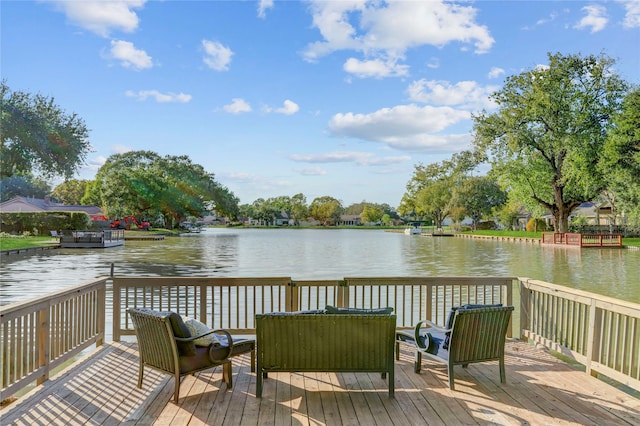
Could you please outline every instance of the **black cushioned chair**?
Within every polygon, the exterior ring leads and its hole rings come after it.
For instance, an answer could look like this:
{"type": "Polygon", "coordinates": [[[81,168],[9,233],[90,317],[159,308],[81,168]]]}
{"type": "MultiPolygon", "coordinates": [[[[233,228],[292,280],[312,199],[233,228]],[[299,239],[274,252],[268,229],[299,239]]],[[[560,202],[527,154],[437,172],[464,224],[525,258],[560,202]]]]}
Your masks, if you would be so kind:
{"type": "Polygon", "coordinates": [[[251,371],[255,372],[255,339],[234,339],[226,330],[213,330],[197,336],[191,336],[189,330],[180,316],[174,312],[160,312],[148,309],[129,308],[128,311],[134,327],[139,347],[139,367],[138,388],[142,387],[144,367],[147,366],[174,376],[175,382],[174,402],[179,402],[180,377],[217,366],[223,365],[223,380],[226,384],[228,389],[232,388],[232,366],[230,357],[251,352],[251,371]],[[194,340],[216,332],[219,344],[211,344],[207,347],[194,345],[194,340]]]}
{"type": "Polygon", "coordinates": [[[495,360],[499,361],[500,379],[502,384],[506,382],[504,353],[506,333],[514,306],[467,305],[453,309],[447,322],[447,327],[443,328],[429,321],[420,321],[413,330],[396,331],[396,359],[399,359],[399,345],[402,343],[411,345],[415,351],[414,371],[419,374],[421,366],[422,355],[446,364],[448,368],[449,387],[454,391],[454,365],[462,365],[465,369],[468,364],[495,360]]]}

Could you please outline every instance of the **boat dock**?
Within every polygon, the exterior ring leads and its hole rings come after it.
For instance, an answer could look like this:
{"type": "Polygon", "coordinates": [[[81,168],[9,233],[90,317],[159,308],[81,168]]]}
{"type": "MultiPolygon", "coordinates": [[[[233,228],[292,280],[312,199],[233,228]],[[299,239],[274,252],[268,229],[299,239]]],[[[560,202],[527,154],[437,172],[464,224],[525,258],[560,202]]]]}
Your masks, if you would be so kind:
{"type": "Polygon", "coordinates": [[[115,230],[87,231],[67,231],[63,232],[60,238],[60,248],[106,248],[119,246],[123,246],[125,242],[124,234],[124,230],[115,230]]]}

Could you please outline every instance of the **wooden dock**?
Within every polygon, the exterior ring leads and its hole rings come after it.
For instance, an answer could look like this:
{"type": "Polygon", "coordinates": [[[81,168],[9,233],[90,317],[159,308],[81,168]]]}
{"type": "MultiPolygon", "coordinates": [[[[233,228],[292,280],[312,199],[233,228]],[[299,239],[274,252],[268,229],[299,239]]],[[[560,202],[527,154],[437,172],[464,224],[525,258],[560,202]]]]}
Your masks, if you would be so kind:
{"type": "Polygon", "coordinates": [[[220,366],[183,379],[179,404],[172,403],[173,378],[147,369],[142,390],[137,388],[138,349],[134,343],[110,343],[0,411],[1,425],[73,425],[90,424],[163,425],[375,425],[455,425],[459,424],[542,425],[640,425],[640,399],[587,375],[541,350],[521,341],[511,341],[507,343],[507,384],[500,385],[497,363],[471,364],[467,370],[456,367],[456,391],[449,391],[445,366],[424,359],[422,374],[414,374],[412,354],[403,350],[396,364],[396,391],[394,400],[388,397],[386,382],[378,374],[356,373],[272,373],[265,382],[262,399],[255,398],[256,375],[250,372],[248,356],[234,358],[233,390],[225,390],[220,366]]]}

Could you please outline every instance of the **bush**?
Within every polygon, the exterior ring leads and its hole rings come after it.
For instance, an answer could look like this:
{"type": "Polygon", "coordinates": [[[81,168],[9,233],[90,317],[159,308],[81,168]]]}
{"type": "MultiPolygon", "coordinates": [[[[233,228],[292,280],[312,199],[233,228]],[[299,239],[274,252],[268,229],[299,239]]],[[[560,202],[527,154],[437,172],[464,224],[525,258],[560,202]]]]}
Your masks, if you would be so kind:
{"type": "Polygon", "coordinates": [[[543,232],[548,230],[546,223],[543,219],[537,218],[530,218],[526,225],[526,231],[531,232],[543,232]]]}
{"type": "Polygon", "coordinates": [[[36,234],[42,233],[47,234],[52,230],[62,230],[66,229],[81,230],[85,230],[89,229],[92,223],[90,216],[85,212],[9,212],[2,214],[2,219],[1,230],[5,232],[14,233],[23,233],[28,232],[36,234]]]}

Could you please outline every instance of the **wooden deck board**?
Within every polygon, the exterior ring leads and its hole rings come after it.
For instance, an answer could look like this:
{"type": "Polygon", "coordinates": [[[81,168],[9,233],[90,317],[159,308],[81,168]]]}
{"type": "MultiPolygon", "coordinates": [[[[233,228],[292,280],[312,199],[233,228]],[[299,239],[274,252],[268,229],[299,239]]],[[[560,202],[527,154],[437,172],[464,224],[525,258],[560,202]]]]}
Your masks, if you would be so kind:
{"type": "Polygon", "coordinates": [[[60,424],[69,425],[91,424],[160,425],[348,425],[392,424],[396,425],[493,424],[552,424],[567,425],[590,424],[640,425],[640,400],[578,370],[539,349],[522,342],[507,342],[507,384],[500,384],[497,363],[471,364],[468,369],[455,367],[456,391],[449,390],[446,367],[424,358],[420,375],[413,372],[413,354],[403,349],[396,364],[395,398],[389,399],[387,381],[372,373],[272,373],[264,382],[263,398],[255,398],[256,375],[250,372],[249,356],[234,358],[233,389],[228,390],[222,379],[222,368],[218,367],[183,379],[179,404],[173,404],[173,378],[146,368],[142,390],[137,388],[137,347],[130,343],[110,343],[0,411],[0,424],[6,425],[60,424]]]}

